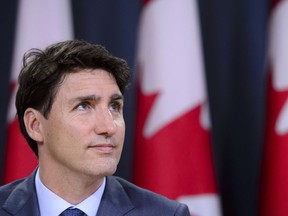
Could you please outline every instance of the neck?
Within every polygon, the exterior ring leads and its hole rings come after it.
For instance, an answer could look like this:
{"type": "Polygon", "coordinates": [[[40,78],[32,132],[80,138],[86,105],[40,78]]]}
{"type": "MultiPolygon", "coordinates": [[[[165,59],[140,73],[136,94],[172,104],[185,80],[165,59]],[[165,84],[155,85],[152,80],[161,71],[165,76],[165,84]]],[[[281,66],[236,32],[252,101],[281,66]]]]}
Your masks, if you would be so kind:
{"type": "Polygon", "coordinates": [[[74,174],[70,171],[64,172],[62,169],[60,173],[59,170],[52,169],[45,167],[41,167],[41,164],[39,164],[39,176],[43,184],[50,190],[68,202],[74,205],[78,204],[87,198],[97,190],[101,185],[103,183],[104,177],[95,179],[95,177],[87,176],[79,174],[74,174]]]}

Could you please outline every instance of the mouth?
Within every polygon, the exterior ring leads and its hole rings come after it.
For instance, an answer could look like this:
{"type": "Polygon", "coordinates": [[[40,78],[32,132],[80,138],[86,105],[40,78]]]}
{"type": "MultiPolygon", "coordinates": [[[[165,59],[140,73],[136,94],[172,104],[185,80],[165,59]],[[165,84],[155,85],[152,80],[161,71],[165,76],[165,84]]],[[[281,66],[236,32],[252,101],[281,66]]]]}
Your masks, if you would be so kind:
{"type": "Polygon", "coordinates": [[[107,153],[112,153],[115,148],[115,146],[111,144],[98,144],[90,146],[87,148],[95,150],[102,153],[109,154],[107,153]]]}

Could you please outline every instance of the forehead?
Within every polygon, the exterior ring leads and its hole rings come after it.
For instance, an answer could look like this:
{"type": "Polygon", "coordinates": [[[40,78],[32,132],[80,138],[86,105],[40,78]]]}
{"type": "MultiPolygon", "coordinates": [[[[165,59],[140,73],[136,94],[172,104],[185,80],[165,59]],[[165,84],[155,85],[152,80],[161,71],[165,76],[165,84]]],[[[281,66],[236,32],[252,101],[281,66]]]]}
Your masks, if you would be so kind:
{"type": "Polygon", "coordinates": [[[62,84],[69,84],[67,85],[75,84],[79,86],[80,83],[84,84],[85,83],[92,83],[94,82],[100,85],[110,84],[114,84],[117,85],[116,81],[113,75],[105,70],[101,69],[84,69],[73,73],[69,73],[65,75],[64,79],[62,84]]]}
{"type": "Polygon", "coordinates": [[[107,92],[120,93],[120,90],[114,77],[112,74],[102,69],[84,69],[74,73],[70,73],[66,74],[60,87],[59,88],[60,93],[61,91],[66,93],[77,92],[88,92],[92,93],[96,91],[97,92],[101,92],[105,90],[107,92]]]}

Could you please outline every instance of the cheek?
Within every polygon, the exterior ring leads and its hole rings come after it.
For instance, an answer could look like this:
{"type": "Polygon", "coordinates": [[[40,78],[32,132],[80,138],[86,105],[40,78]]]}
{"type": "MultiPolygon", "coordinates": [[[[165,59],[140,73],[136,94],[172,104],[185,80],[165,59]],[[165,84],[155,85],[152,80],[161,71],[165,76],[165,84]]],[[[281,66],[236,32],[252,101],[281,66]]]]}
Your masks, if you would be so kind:
{"type": "Polygon", "coordinates": [[[66,149],[69,145],[71,146],[77,140],[79,133],[79,128],[76,127],[68,121],[65,121],[65,119],[63,119],[59,121],[60,118],[54,119],[56,118],[52,118],[48,120],[50,122],[46,129],[47,134],[46,135],[46,142],[58,149],[64,148],[66,149]]]}
{"type": "Polygon", "coordinates": [[[120,153],[119,157],[121,157],[121,155],[123,148],[125,136],[125,124],[123,124],[121,128],[120,126],[119,133],[119,135],[118,140],[120,144],[120,153]]]}
{"type": "Polygon", "coordinates": [[[116,121],[115,123],[118,129],[119,138],[124,140],[125,134],[125,124],[124,120],[118,120],[120,121],[116,121]]]}
{"type": "Polygon", "coordinates": [[[125,122],[123,116],[120,118],[114,119],[114,121],[115,125],[119,128],[118,129],[123,131],[124,133],[125,131],[125,122]]]}

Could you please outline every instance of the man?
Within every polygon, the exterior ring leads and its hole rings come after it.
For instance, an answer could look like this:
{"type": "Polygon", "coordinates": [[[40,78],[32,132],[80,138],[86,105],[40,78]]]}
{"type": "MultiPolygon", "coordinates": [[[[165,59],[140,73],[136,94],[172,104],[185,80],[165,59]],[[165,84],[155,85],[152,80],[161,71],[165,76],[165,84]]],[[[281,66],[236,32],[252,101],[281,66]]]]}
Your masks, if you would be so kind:
{"type": "Polygon", "coordinates": [[[138,187],[118,177],[110,176],[115,172],[120,158],[124,140],[125,126],[123,115],[123,93],[128,83],[129,73],[127,63],[123,60],[113,56],[101,46],[90,44],[84,41],[72,40],[54,44],[48,47],[44,51],[33,49],[25,54],[22,69],[19,76],[19,87],[16,98],[17,113],[22,133],[39,160],[39,167],[27,178],[11,183],[0,188],[0,215],[35,216],[73,215],[104,216],[124,215],[135,216],[167,216],[171,215],[188,216],[189,212],[186,206],[138,187]]]}

